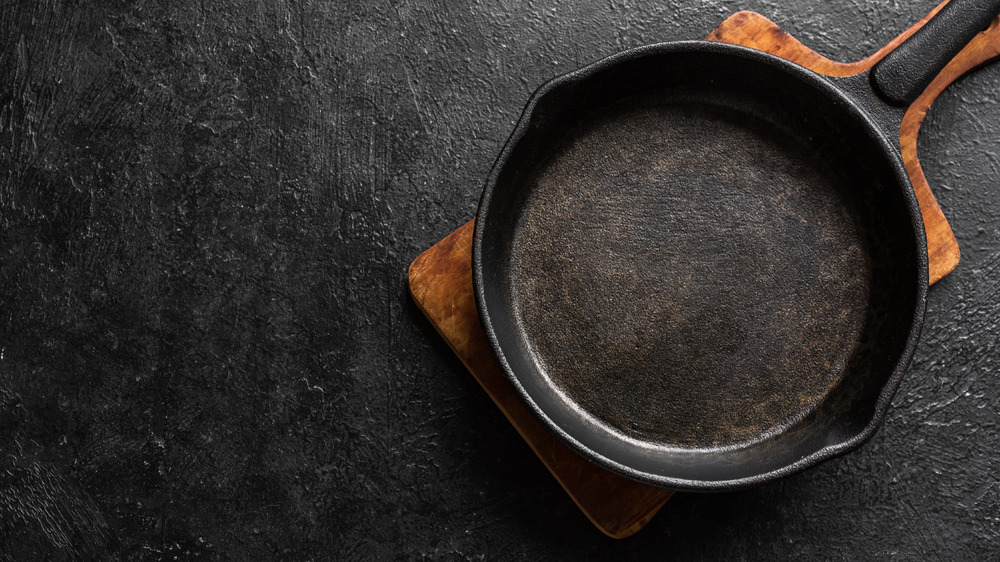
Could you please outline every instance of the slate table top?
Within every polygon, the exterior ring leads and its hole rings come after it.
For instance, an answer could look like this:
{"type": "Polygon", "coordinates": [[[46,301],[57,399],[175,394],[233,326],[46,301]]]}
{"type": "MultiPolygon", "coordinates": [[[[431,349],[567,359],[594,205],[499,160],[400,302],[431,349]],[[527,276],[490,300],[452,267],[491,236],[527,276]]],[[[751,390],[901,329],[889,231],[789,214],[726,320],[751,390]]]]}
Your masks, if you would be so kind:
{"type": "Polygon", "coordinates": [[[982,69],[955,84],[932,107],[918,144],[925,171],[964,252],[958,269],[931,289],[923,338],[882,430],[862,449],[800,475],[748,491],[714,495],[678,494],[636,537],[614,542],[591,526],[406,296],[405,273],[413,258],[473,216],[483,181],[530,93],[545,80],[617,51],[653,42],[701,38],[732,12],[752,8],[833,60],[851,61],[869,54],[928,12],[937,1],[622,0],[464,0],[210,2],[25,0],[0,7],[0,549],[3,559],[279,559],[578,560],[835,558],[988,559],[1000,549],[1000,105],[1000,64],[982,69]]]}

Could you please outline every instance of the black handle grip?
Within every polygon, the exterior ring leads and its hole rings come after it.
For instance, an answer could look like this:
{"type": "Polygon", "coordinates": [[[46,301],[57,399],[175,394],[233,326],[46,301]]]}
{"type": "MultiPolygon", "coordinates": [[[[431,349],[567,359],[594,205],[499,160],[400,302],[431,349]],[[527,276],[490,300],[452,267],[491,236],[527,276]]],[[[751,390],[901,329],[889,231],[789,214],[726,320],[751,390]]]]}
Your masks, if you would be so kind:
{"type": "Polygon", "coordinates": [[[977,34],[985,29],[1000,11],[1000,0],[951,0],[928,22],[898,47],[877,63],[870,72],[870,79],[874,90],[883,101],[892,105],[905,107],[910,105],[939,73],[977,34]]]}

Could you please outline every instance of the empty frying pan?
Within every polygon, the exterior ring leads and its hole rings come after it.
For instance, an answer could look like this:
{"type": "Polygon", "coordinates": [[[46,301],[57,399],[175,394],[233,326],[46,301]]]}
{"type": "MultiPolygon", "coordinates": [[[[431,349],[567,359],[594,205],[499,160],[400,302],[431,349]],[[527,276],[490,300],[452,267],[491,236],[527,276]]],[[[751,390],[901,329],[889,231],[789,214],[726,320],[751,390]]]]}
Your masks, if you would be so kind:
{"type": "Polygon", "coordinates": [[[914,351],[924,316],[928,275],[924,229],[917,202],[899,155],[898,132],[904,110],[949,60],[1000,12],[1000,0],[952,0],[928,23],[863,76],[827,78],[766,53],[720,43],[686,42],[655,45],[620,53],[544,84],[532,97],[488,178],[478,210],[473,247],[473,274],[480,319],[499,364],[525,404],[562,441],[597,464],[637,480],[675,489],[727,490],[765,482],[798,471],[859,446],[876,431],[914,351]]]}

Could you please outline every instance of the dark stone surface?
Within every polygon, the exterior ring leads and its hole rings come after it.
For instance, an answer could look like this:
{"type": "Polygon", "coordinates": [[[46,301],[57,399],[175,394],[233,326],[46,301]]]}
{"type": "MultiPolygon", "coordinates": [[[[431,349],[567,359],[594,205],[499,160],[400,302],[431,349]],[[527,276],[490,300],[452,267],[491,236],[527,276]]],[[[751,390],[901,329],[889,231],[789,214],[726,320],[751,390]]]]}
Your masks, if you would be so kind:
{"type": "Polygon", "coordinates": [[[584,3],[571,1],[215,2],[25,0],[0,7],[0,548],[5,559],[400,559],[632,559],[693,558],[991,558],[1000,547],[1000,427],[1000,319],[1000,66],[984,68],[952,87],[933,108],[919,143],[925,170],[960,240],[964,257],[957,271],[932,289],[922,341],[882,431],[862,449],[799,476],[738,494],[676,496],[640,535],[620,542],[603,537],[584,518],[406,297],[405,268],[416,255],[472,216],[483,180],[530,92],[545,79],[621,49],[658,41],[700,38],[738,8],[758,10],[825,55],[849,61],[873,51],[928,11],[936,2],[681,1],[584,3]]]}

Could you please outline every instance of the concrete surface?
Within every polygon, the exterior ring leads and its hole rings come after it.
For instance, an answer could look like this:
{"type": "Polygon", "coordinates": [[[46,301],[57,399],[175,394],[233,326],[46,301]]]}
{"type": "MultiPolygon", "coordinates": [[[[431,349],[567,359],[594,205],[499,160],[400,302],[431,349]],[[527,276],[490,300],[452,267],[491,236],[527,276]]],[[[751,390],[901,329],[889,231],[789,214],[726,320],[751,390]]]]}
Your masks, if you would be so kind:
{"type": "Polygon", "coordinates": [[[482,182],[531,91],[547,79],[619,50],[652,42],[700,38],[739,8],[759,11],[820,52],[840,60],[857,59],[875,50],[934,7],[936,0],[896,1],[549,0],[217,2],[24,0],[0,7],[0,530],[3,559],[237,559],[441,560],[716,559],[990,559],[1000,550],[1000,379],[1000,65],[983,69],[954,85],[932,109],[919,143],[925,171],[962,244],[959,269],[931,290],[922,342],[881,432],[862,449],[796,477],[738,494],[676,496],[641,534],[621,542],[606,538],[590,525],[418,312],[405,293],[405,269],[415,256],[473,216],[482,182]]]}

